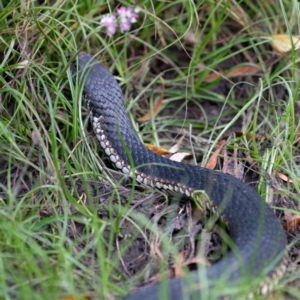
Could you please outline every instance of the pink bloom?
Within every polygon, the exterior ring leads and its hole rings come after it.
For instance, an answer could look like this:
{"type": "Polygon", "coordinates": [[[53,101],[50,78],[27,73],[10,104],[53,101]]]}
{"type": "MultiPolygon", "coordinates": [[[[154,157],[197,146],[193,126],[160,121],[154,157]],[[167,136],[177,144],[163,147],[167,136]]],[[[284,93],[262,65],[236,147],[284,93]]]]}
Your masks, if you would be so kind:
{"type": "Polygon", "coordinates": [[[116,24],[115,26],[112,25],[108,27],[107,26],[106,33],[108,36],[113,36],[114,35],[116,31],[116,26],[117,28],[116,24]]]}
{"type": "Polygon", "coordinates": [[[127,19],[131,22],[129,23],[133,23],[137,22],[137,18],[138,16],[137,14],[132,12],[132,7],[128,7],[126,14],[127,19]]]}
{"type": "MultiPolygon", "coordinates": [[[[126,7],[123,6],[118,9],[117,8],[117,12],[125,24],[125,19],[130,22],[128,23],[133,23],[137,22],[137,18],[138,16],[137,14],[132,12],[133,10],[133,8],[132,7],[128,7],[126,10],[126,7]]],[[[139,8],[134,9],[138,11],[139,11],[139,8]]]]}
{"type": "Polygon", "coordinates": [[[107,35],[111,36],[115,34],[117,25],[116,22],[116,17],[112,15],[106,15],[101,19],[100,24],[105,27],[107,27],[106,31],[107,35]]]}
{"type": "Polygon", "coordinates": [[[116,17],[113,15],[107,15],[105,16],[101,19],[100,24],[107,27],[112,25],[115,24],[116,24],[116,17]]]}
{"type": "MultiPolygon", "coordinates": [[[[138,13],[140,10],[139,6],[135,8],[129,7],[127,8],[123,6],[116,10],[119,16],[120,17],[118,21],[120,25],[120,29],[122,33],[129,30],[131,25],[131,23],[133,23],[137,22],[138,13]]],[[[107,35],[112,36],[115,34],[117,26],[117,21],[116,16],[110,14],[103,17],[100,22],[100,25],[106,27],[106,31],[107,35]]]]}
{"type": "Polygon", "coordinates": [[[121,33],[125,33],[124,32],[129,30],[130,28],[130,23],[127,19],[123,18],[125,19],[122,18],[120,24],[121,33]]]}
{"type": "Polygon", "coordinates": [[[117,12],[121,18],[125,18],[126,17],[126,13],[127,11],[126,7],[123,6],[121,7],[118,9],[117,8],[117,12]]]}

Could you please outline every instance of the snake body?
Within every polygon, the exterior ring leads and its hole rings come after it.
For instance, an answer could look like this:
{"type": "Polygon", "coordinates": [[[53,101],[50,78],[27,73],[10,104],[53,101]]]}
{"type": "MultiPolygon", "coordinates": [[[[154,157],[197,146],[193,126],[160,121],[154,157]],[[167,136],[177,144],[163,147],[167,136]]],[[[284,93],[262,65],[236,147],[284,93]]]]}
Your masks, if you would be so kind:
{"type": "MultiPolygon", "coordinates": [[[[205,276],[210,282],[222,277],[231,284],[245,276],[251,278],[261,275],[274,280],[283,275],[285,267],[285,260],[286,236],[279,221],[271,209],[252,188],[230,175],[197,166],[176,162],[160,156],[148,150],[141,142],[135,133],[126,114],[122,91],[113,76],[91,55],[81,52],[71,66],[71,72],[73,76],[78,73],[78,81],[83,87],[83,97],[90,114],[90,118],[96,137],[104,151],[116,168],[122,172],[134,176],[138,182],[155,187],[180,193],[187,197],[200,199],[198,191],[204,191],[216,209],[226,220],[235,251],[231,251],[222,259],[205,270],[205,276]]],[[[185,283],[181,277],[168,280],[168,287],[169,299],[181,299],[189,294],[185,287],[185,283]]],[[[156,284],[144,288],[134,294],[130,295],[128,299],[159,299],[160,285],[156,284]]],[[[192,282],[196,285],[200,285],[198,273],[194,271],[190,276],[192,282]]],[[[262,292],[267,292],[271,285],[263,285],[262,292]]],[[[201,293],[199,289],[197,296],[201,293]]]]}

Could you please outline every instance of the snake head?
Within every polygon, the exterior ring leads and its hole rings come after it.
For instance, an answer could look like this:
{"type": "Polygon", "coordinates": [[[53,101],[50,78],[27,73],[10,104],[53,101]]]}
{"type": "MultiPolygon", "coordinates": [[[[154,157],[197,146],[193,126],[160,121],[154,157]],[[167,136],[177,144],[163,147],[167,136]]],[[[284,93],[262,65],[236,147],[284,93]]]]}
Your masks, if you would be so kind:
{"type": "MultiPolygon", "coordinates": [[[[106,121],[116,122],[116,116],[123,116],[127,118],[125,111],[123,94],[117,82],[114,77],[95,57],[84,52],[80,52],[71,64],[70,69],[75,84],[79,84],[80,87],[83,87],[83,97],[89,110],[93,111],[93,116],[98,117],[102,115],[106,115],[106,121]]],[[[77,54],[75,53],[73,57],[77,54]]]]}
{"type": "MultiPolygon", "coordinates": [[[[107,91],[111,90],[120,92],[122,94],[118,84],[111,73],[97,60],[95,56],[90,55],[84,52],[80,52],[71,64],[70,68],[72,76],[75,82],[77,73],[79,77],[79,83],[84,85],[84,95],[94,95],[96,100],[98,98],[97,95],[100,91],[106,94],[107,91]]],[[[71,53],[70,56],[73,57],[77,53],[71,53]]],[[[121,95],[120,99],[123,103],[123,98],[121,95]]]]}
{"type": "Polygon", "coordinates": [[[78,52],[80,53],[73,52],[68,56],[69,60],[73,60],[70,67],[71,74],[74,76],[75,76],[78,70],[79,73],[81,77],[82,75],[80,74],[85,74],[89,73],[89,69],[91,70],[98,62],[95,57],[84,52],[78,52]],[[78,55],[77,56],[77,57],[74,56],[78,55]]]}

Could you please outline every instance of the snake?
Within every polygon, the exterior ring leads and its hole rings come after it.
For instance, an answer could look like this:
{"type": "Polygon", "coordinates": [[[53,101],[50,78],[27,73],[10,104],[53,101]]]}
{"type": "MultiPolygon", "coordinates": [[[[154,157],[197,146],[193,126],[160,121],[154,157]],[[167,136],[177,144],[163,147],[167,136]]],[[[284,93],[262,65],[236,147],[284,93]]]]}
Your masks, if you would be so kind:
{"type": "MultiPolygon", "coordinates": [[[[207,196],[214,211],[225,219],[232,245],[231,250],[222,258],[210,266],[204,268],[204,274],[210,288],[214,288],[215,282],[221,279],[230,285],[238,282],[243,278],[254,279],[261,275],[264,279],[260,285],[260,292],[264,294],[268,293],[283,275],[286,268],[286,235],[280,222],[271,208],[258,194],[254,189],[231,175],[214,170],[198,166],[170,160],[147,149],[136,134],[126,113],[122,90],[112,74],[93,56],[84,52],[79,52],[70,64],[71,74],[75,82],[81,87],[82,97],[89,113],[89,117],[95,136],[104,152],[115,168],[130,177],[135,178],[136,182],[163,190],[181,194],[187,200],[203,201],[207,196]]],[[[201,290],[201,280],[198,271],[189,271],[188,281],[181,277],[170,278],[167,282],[167,299],[190,299],[194,294],[197,299],[202,297],[201,290]]],[[[136,292],[129,295],[126,299],[131,300],[139,299],[148,300],[160,299],[161,285],[157,284],[147,285],[136,292]]]]}

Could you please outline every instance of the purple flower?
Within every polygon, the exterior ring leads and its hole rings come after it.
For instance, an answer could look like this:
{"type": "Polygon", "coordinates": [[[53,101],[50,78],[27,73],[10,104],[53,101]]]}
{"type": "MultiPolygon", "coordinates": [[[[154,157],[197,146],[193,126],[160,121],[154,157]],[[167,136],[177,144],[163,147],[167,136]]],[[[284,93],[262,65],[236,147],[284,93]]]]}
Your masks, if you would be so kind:
{"type": "Polygon", "coordinates": [[[137,22],[137,18],[138,16],[137,14],[132,12],[133,8],[132,10],[132,7],[128,7],[126,14],[126,16],[127,20],[131,23],[133,23],[137,22]]]}
{"type": "Polygon", "coordinates": [[[116,21],[116,17],[113,15],[106,15],[101,19],[100,24],[105,27],[107,27],[106,32],[108,36],[113,36],[115,34],[117,25],[116,21]]]}
{"type": "Polygon", "coordinates": [[[125,33],[124,32],[129,30],[130,28],[130,21],[129,23],[127,19],[121,19],[120,24],[121,33],[125,33]]]}
{"type": "Polygon", "coordinates": [[[117,8],[117,12],[121,18],[125,18],[126,16],[127,11],[126,7],[123,6],[121,7],[118,9],[117,8]]]}
{"type": "MultiPolygon", "coordinates": [[[[135,8],[129,7],[127,8],[123,6],[116,10],[120,18],[119,21],[120,25],[120,29],[122,33],[129,30],[131,25],[131,23],[136,23],[137,21],[138,13],[140,10],[139,6],[135,8]]],[[[106,27],[106,31],[107,35],[111,36],[115,34],[117,25],[117,20],[115,16],[113,15],[106,15],[101,19],[100,24],[101,25],[105,27],[106,27]]]]}

